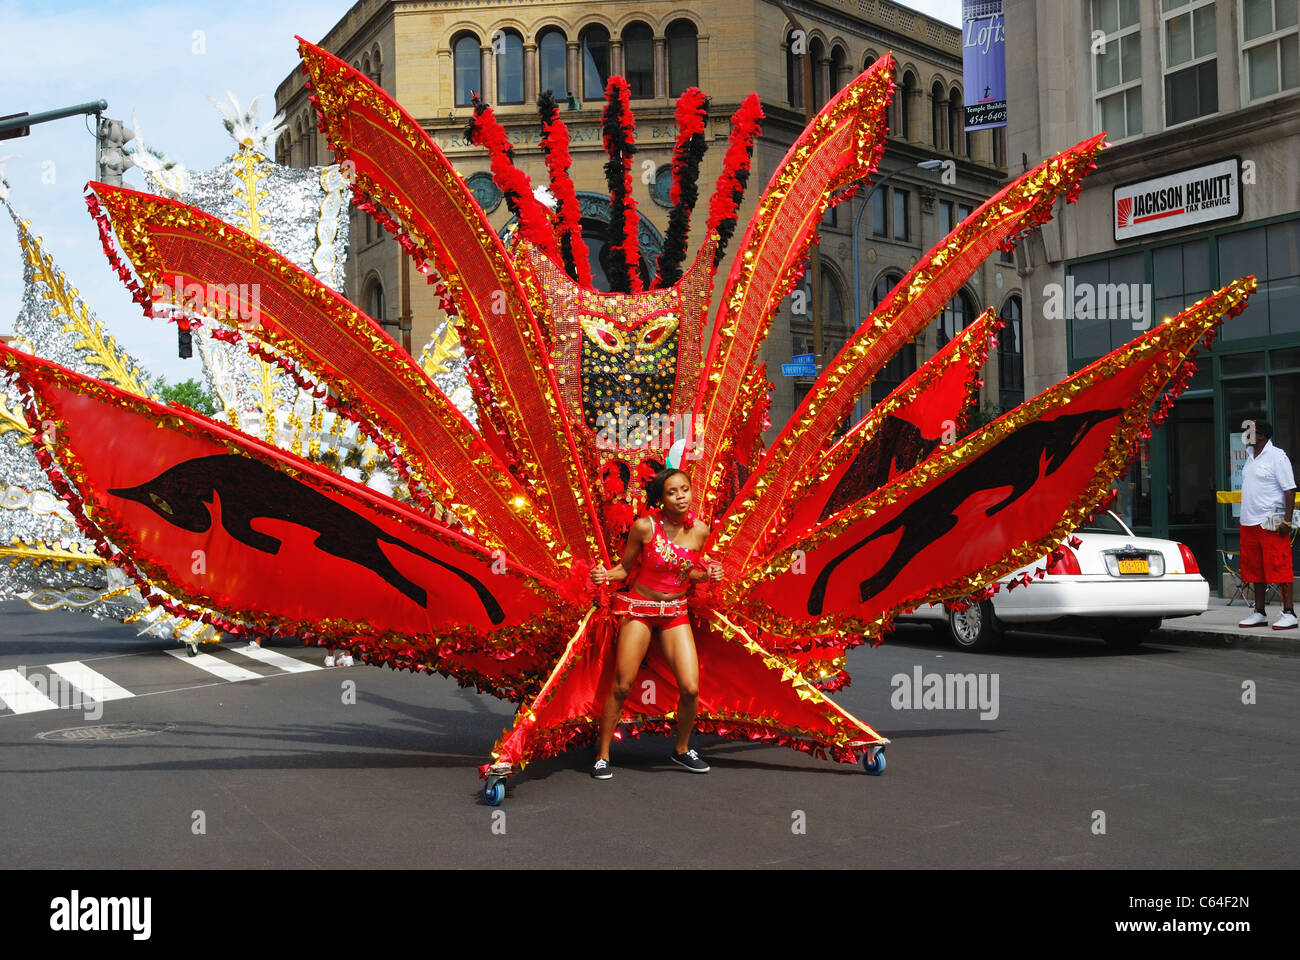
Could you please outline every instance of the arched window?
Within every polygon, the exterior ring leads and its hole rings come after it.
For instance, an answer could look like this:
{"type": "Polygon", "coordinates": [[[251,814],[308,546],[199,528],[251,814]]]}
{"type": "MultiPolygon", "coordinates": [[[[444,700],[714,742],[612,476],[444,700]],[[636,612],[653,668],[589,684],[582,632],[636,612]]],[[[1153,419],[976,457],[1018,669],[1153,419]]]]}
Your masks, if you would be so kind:
{"type": "Polygon", "coordinates": [[[956,154],[961,155],[966,140],[964,130],[964,107],[963,98],[958,88],[954,87],[950,91],[948,101],[949,141],[951,150],[956,154]]]}
{"type": "Polygon", "coordinates": [[[946,103],[946,96],[942,86],[937,80],[932,86],[931,95],[932,117],[932,143],[936,150],[947,150],[947,125],[944,115],[944,107],[946,103]]]}
{"type": "Polygon", "coordinates": [[[848,340],[848,328],[845,315],[843,288],[838,277],[830,269],[822,268],[822,298],[821,305],[823,340],[823,355],[827,363],[837,354],[848,340]]]}
{"type": "Polygon", "coordinates": [[[386,306],[384,290],[382,283],[378,278],[372,278],[368,287],[366,298],[366,307],[368,312],[373,319],[382,324],[386,321],[386,306]]]}
{"type": "Polygon", "coordinates": [[[785,48],[787,91],[787,101],[793,107],[803,107],[802,91],[803,87],[803,57],[806,53],[806,48],[801,46],[807,42],[803,34],[792,31],[786,34],[785,48]]]}
{"type": "Polygon", "coordinates": [[[970,296],[962,289],[955,297],[946,304],[938,319],[938,346],[943,347],[978,315],[970,296]]]}
{"type": "Polygon", "coordinates": [[[606,84],[610,75],[610,49],[608,32],[603,26],[590,26],[581,33],[581,51],[583,82],[583,100],[598,100],[603,98],[606,84]]]}
{"type": "Polygon", "coordinates": [[[868,51],[864,57],[862,68],[863,71],[868,70],[878,57],[874,52],[868,51]]]}
{"type": "Polygon", "coordinates": [[[463,34],[453,41],[454,86],[454,106],[469,106],[472,102],[472,94],[482,91],[481,61],[480,42],[478,37],[472,34],[463,34]]]}
{"type": "Polygon", "coordinates": [[[377,47],[372,53],[371,62],[371,68],[367,73],[371,80],[377,85],[382,86],[382,60],[380,52],[377,47]]]}
{"type": "MultiPolygon", "coordinates": [[[[873,405],[882,401],[908,377],[916,371],[916,352],[913,342],[907,342],[884,366],[873,382],[871,389],[871,401],[873,405]]],[[[871,295],[871,305],[872,311],[881,304],[901,279],[901,275],[897,273],[884,273],[874,284],[871,295]]]]}
{"type": "Polygon", "coordinates": [[[625,27],[622,32],[624,59],[624,73],[633,99],[649,99],[654,97],[653,31],[645,23],[633,23],[625,27]]]}
{"type": "Polygon", "coordinates": [[[539,91],[550,90],[558,100],[563,100],[569,93],[566,62],[566,35],[558,29],[549,29],[542,34],[538,43],[539,73],[539,91]]]}
{"type": "Polygon", "coordinates": [[[690,20],[676,20],[666,28],[668,66],[669,74],[669,95],[676,98],[688,88],[698,84],[697,28],[690,20]]]}
{"type": "Polygon", "coordinates": [[[814,110],[818,110],[825,104],[827,92],[822,67],[826,57],[824,45],[819,38],[813,38],[809,45],[809,55],[811,59],[812,85],[812,103],[814,110]]]}
{"type": "Polygon", "coordinates": [[[917,81],[915,76],[910,70],[904,73],[901,96],[898,102],[898,124],[897,135],[904,139],[910,139],[912,124],[911,110],[917,88],[917,81]]]}
{"type": "Polygon", "coordinates": [[[828,94],[832,96],[842,88],[847,81],[847,56],[843,47],[836,45],[832,50],[830,61],[830,77],[831,87],[828,94]]]}
{"type": "Polygon", "coordinates": [[[314,124],[310,118],[304,118],[303,123],[305,152],[304,159],[304,167],[310,167],[316,165],[316,141],[314,124]]]}
{"type": "Polygon", "coordinates": [[[1005,320],[1005,325],[999,334],[998,347],[999,389],[999,401],[1003,412],[1009,411],[1023,402],[1025,394],[1022,331],[1022,301],[1017,293],[1008,298],[999,315],[1005,320]]]}
{"type": "Polygon", "coordinates": [[[372,74],[371,66],[371,62],[368,54],[363,57],[358,69],[361,73],[368,77],[372,74]]]}
{"type": "Polygon", "coordinates": [[[497,85],[496,98],[499,104],[520,104],[524,103],[523,41],[521,36],[513,30],[506,30],[498,37],[494,47],[497,85]]]}

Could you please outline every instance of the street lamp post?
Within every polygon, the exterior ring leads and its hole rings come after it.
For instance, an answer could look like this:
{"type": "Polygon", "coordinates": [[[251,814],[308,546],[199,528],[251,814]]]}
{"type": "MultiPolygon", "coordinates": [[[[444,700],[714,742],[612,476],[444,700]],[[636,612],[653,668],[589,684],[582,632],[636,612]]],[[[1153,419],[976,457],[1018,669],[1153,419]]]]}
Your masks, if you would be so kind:
{"type": "MultiPolygon", "coordinates": [[[[904,167],[890,172],[874,182],[871,189],[865,198],[855,218],[852,233],[853,285],[854,316],[859,327],[863,319],[860,290],[859,230],[862,217],[871,204],[872,197],[879,188],[892,177],[912,169],[904,167]]],[[[929,159],[915,163],[915,169],[928,170],[940,169],[943,165],[943,161],[938,159],[929,159]]],[[[860,398],[854,402],[853,421],[855,423],[862,417],[860,398]]]]}

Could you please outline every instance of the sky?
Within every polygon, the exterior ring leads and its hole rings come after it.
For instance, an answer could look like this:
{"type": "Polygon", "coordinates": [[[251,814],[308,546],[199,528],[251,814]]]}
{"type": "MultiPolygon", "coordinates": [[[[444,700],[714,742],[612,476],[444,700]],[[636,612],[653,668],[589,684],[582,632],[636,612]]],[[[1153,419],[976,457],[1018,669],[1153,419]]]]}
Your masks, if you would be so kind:
{"type": "MultiPolygon", "coordinates": [[[[0,117],[22,111],[34,113],[101,99],[108,101],[107,116],[130,124],[133,110],[146,143],[194,171],[212,168],[234,148],[209,97],[225,101],[228,90],[245,106],[260,93],[263,123],[274,113],[274,89],[297,65],[295,33],[315,43],[351,8],[352,0],[225,0],[221,3],[97,0],[62,2],[0,0],[0,117]]],[[[178,359],[174,329],[143,317],[108,264],[83,199],[84,184],[95,177],[95,143],[89,117],[75,117],[33,126],[28,137],[0,141],[0,156],[10,188],[10,203],[44,241],[44,246],[123,349],[136,356],[150,372],[173,382],[202,377],[198,358],[178,359]]],[[[0,221],[0,332],[10,333],[22,299],[22,261],[14,230],[6,218],[0,221]]],[[[914,0],[906,5],[955,25],[960,23],[960,0],[914,0]]],[[[126,186],[142,188],[141,171],[131,170],[125,177],[126,186]]]]}

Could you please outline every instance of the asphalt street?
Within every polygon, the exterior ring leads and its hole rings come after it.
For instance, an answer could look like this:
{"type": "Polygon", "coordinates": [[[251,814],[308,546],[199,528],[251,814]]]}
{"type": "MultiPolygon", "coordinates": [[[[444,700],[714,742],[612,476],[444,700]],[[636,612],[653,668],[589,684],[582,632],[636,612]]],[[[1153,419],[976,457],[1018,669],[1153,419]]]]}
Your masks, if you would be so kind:
{"type": "Polygon", "coordinates": [[[18,602],[0,604],[0,677],[37,678],[92,669],[122,690],[92,719],[81,706],[41,710],[36,700],[0,711],[0,800],[7,811],[0,856],[7,867],[136,868],[174,867],[439,868],[474,867],[1064,867],[1173,868],[1293,867],[1299,860],[1300,657],[1286,653],[1151,644],[1131,653],[1115,653],[1097,639],[1013,635],[1005,650],[983,655],[958,652],[924,626],[903,628],[881,647],[854,650],[848,663],[856,680],[836,699],[892,740],[883,777],[783,749],[700,737],[694,743],[714,769],[694,776],[665,762],[670,743],[660,737],[615,744],[613,780],[590,780],[591,747],[530,765],[498,809],[483,805],[476,768],[512,717],[511,705],[458,687],[454,681],[368,667],[321,669],[324,650],[282,644],[257,661],[229,642],[200,667],[172,645],[70,613],[37,613],[18,602]],[[979,709],[900,709],[892,678],[915,675],[975,672],[997,682],[997,716],[981,720],[979,709]]]}

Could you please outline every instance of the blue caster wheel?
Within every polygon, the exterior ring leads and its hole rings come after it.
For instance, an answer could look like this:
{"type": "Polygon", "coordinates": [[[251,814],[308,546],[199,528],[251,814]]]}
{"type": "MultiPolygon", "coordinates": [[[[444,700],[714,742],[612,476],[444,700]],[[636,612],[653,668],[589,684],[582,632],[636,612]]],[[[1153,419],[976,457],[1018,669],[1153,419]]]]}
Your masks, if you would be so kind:
{"type": "Polygon", "coordinates": [[[886,767],[886,759],[882,748],[873,753],[869,753],[863,757],[862,762],[865,770],[868,775],[878,776],[884,774],[886,767]]]}
{"type": "Polygon", "coordinates": [[[497,806],[501,804],[505,797],[506,793],[506,787],[503,779],[496,777],[489,777],[485,783],[483,789],[483,798],[485,803],[490,806],[497,806]]]}

